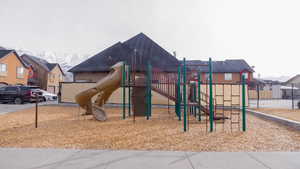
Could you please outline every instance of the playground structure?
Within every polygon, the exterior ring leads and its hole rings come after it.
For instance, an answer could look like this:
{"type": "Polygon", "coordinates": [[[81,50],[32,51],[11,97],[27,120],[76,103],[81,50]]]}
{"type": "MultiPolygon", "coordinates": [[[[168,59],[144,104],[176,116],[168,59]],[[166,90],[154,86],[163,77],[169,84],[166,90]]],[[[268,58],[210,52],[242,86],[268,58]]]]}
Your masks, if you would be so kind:
{"type": "MultiPolygon", "coordinates": [[[[213,84],[212,63],[211,58],[208,65],[209,69],[208,78],[202,80],[200,71],[196,72],[187,69],[184,58],[183,65],[172,65],[177,68],[177,72],[168,72],[152,66],[150,62],[148,63],[146,72],[137,76],[135,59],[133,59],[132,64],[123,64],[122,82],[121,86],[123,91],[122,94],[123,103],[122,108],[123,112],[121,118],[126,119],[126,109],[127,107],[128,117],[133,116],[133,122],[137,113],[140,115],[142,110],[138,110],[133,107],[133,112],[131,106],[131,99],[136,96],[131,94],[134,88],[144,86],[145,88],[145,104],[146,110],[144,114],[147,120],[151,119],[152,113],[152,90],[167,98],[169,103],[169,100],[175,102],[175,113],[179,121],[183,121],[183,131],[188,131],[189,117],[193,116],[200,122],[205,120],[206,126],[206,131],[214,131],[217,123],[225,124],[225,120],[229,120],[231,130],[236,126],[246,132],[246,86],[245,77],[242,75],[242,83],[238,84],[213,84]],[[143,76],[144,81],[136,79],[139,76],[143,76]],[[125,88],[128,88],[127,98],[125,88]],[[128,104],[126,104],[126,99],[128,99],[128,104]]],[[[170,106],[168,103],[168,113],[170,110],[170,106]]]]}
{"type": "Polygon", "coordinates": [[[192,117],[196,118],[199,123],[205,123],[206,131],[212,132],[216,129],[216,125],[220,123],[224,125],[225,121],[230,121],[230,125],[231,131],[236,125],[240,131],[241,115],[242,117],[242,130],[246,132],[246,85],[244,75],[241,84],[214,84],[213,79],[211,58],[208,65],[204,65],[209,67],[208,78],[201,79],[201,71],[190,71],[186,66],[184,58],[183,64],[171,65],[177,69],[177,72],[171,71],[165,71],[154,66],[153,67],[149,61],[145,72],[137,71],[137,66],[136,59],[132,59],[130,64],[124,62],[113,65],[113,71],[106,77],[98,82],[95,86],[80,93],[76,96],[76,101],[81,107],[85,109],[87,114],[93,114],[97,120],[106,120],[106,113],[100,108],[107,100],[114,90],[122,86],[122,119],[132,118],[134,123],[137,116],[145,116],[147,120],[150,120],[152,115],[152,92],[154,91],[168,99],[168,112],[172,111],[174,107],[169,104],[169,100],[175,102],[175,113],[179,121],[183,121],[183,131],[188,131],[189,125],[189,119],[192,117]],[[91,103],[91,98],[99,93],[94,104],[91,103]]]}

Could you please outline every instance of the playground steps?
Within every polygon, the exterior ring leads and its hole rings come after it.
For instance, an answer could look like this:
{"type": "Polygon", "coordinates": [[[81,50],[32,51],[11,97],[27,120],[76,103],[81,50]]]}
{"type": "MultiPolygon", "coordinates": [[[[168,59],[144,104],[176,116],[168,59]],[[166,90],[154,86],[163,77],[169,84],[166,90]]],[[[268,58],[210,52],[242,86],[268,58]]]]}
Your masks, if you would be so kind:
{"type": "MultiPolygon", "coordinates": [[[[194,106],[199,108],[200,107],[201,112],[204,112],[200,115],[202,116],[206,116],[208,115],[209,117],[210,110],[209,112],[209,108],[206,107],[208,106],[204,106],[201,104],[200,106],[198,102],[190,102],[190,100],[187,104],[188,107],[194,106]]],[[[176,97],[169,94],[162,89],[158,88],[159,87],[152,86],[152,90],[160,94],[165,97],[166,97],[175,102],[176,102],[176,97]]],[[[220,113],[215,113],[214,118],[215,121],[216,119],[216,123],[225,123],[225,119],[229,119],[227,117],[226,118],[222,112],[222,114],[220,113]]]]}
{"type": "Polygon", "coordinates": [[[160,94],[165,97],[166,97],[175,102],[176,100],[176,98],[175,97],[170,95],[166,92],[165,92],[162,90],[156,87],[152,86],[152,90],[160,94]]]}

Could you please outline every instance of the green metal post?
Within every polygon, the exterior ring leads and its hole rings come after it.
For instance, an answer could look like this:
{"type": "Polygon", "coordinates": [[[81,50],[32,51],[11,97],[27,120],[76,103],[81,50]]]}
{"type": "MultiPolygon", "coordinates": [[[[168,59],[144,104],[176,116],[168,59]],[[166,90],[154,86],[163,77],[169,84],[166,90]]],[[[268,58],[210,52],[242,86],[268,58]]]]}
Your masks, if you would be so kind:
{"type": "Polygon", "coordinates": [[[151,62],[148,63],[149,67],[148,70],[149,68],[149,83],[148,81],[149,87],[149,114],[151,118],[152,114],[152,67],[150,63],[151,62]]]}
{"type": "Polygon", "coordinates": [[[146,116],[147,114],[147,120],[149,120],[149,118],[151,115],[151,67],[150,62],[148,62],[147,71],[147,79],[146,84],[147,82],[146,87],[147,85],[146,95],[147,99],[146,97],[147,105],[147,111],[146,116]]]}
{"type": "Polygon", "coordinates": [[[210,57],[209,59],[209,90],[210,88],[209,93],[210,93],[209,98],[210,112],[209,110],[210,114],[210,132],[213,132],[213,124],[214,112],[213,108],[214,110],[213,99],[213,93],[212,78],[212,61],[210,57]]]}
{"type": "MultiPolygon", "coordinates": [[[[196,83],[194,83],[193,86],[193,102],[197,102],[196,97],[197,92],[196,91],[196,83]]],[[[198,107],[194,106],[193,107],[193,111],[195,119],[197,117],[196,108],[198,107]]]]}
{"type": "Polygon", "coordinates": [[[130,84],[131,76],[130,78],[131,74],[131,68],[129,64],[128,66],[128,116],[131,116],[131,89],[130,84]]]}
{"type": "Polygon", "coordinates": [[[187,104],[186,89],[186,61],[184,57],[183,61],[184,65],[183,63],[183,93],[184,109],[184,132],[188,131],[187,130],[187,104]]]}
{"type": "Polygon", "coordinates": [[[149,63],[148,63],[147,67],[147,71],[146,86],[146,118],[148,121],[150,116],[149,107],[149,63]]]}
{"type": "Polygon", "coordinates": [[[201,75],[200,70],[197,75],[198,75],[198,79],[197,77],[198,81],[198,107],[199,105],[198,109],[198,113],[199,117],[198,115],[198,120],[201,121],[201,75]]]}
{"type": "Polygon", "coordinates": [[[125,119],[126,115],[126,89],[125,85],[126,77],[125,66],[125,62],[123,62],[122,69],[122,80],[123,94],[123,113],[122,118],[125,119]]]}
{"type": "Polygon", "coordinates": [[[242,124],[243,122],[242,127],[242,128],[245,133],[246,129],[246,96],[245,81],[245,77],[243,74],[242,79],[242,119],[243,117],[242,124]]]}
{"type": "Polygon", "coordinates": [[[181,67],[179,64],[178,69],[178,74],[177,89],[177,111],[176,111],[178,118],[179,121],[181,121],[181,67]]]}

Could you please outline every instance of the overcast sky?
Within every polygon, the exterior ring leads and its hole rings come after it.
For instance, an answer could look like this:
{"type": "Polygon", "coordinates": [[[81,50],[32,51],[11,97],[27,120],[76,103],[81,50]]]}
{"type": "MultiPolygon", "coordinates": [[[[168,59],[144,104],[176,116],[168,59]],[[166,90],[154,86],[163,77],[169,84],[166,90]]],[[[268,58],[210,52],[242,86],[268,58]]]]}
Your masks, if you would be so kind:
{"type": "Polygon", "coordinates": [[[138,33],[143,32],[170,52],[176,51],[180,58],[207,60],[210,56],[213,60],[236,59],[245,59],[251,66],[255,66],[255,71],[263,77],[270,76],[292,76],[299,73],[300,57],[299,45],[300,41],[300,0],[294,0],[177,0],[56,0],[0,0],[0,46],[26,49],[33,52],[51,51],[59,53],[94,54],[119,41],[124,41],[138,33]]]}

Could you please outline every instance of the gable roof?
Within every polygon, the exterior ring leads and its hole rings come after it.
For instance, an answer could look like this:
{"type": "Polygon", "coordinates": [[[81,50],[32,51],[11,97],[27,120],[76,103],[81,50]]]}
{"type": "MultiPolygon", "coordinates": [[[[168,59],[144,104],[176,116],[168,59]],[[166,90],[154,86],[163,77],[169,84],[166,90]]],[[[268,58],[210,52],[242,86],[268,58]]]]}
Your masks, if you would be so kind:
{"type": "Polygon", "coordinates": [[[59,64],[55,63],[47,63],[47,66],[50,71],[57,65],[59,64]]]}
{"type": "Polygon", "coordinates": [[[149,61],[150,61],[153,67],[161,69],[167,71],[177,71],[177,66],[181,63],[172,55],[143,33],[141,33],[124,42],[123,44],[127,45],[130,48],[134,50],[135,49],[137,53],[137,55],[136,62],[138,71],[139,69],[144,70],[144,67],[145,69],[148,62],[149,61]]]}
{"type": "Polygon", "coordinates": [[[0,50],[0,59],[13,52],[18,59],[25,68],[29,68],[29,65],[25,62],[24,61],[14,50],[0,50]]]}
{"type": "Polygon", "coordinates": [[[25,54],[24,54],[21,56],[24,61],[29,64],[32,63],[29,61],[32,61],[39,65],[44,69],[47,71],[50,71],[47,65],[49,63],[45,60],[31,55],[25,54]]]}
{"type": "Polygon", "coordinates": [[[4,57],[10,53],[14,51],[12,50],[0,50],[0,58],[4,57]]]}
{"type": "Polygon", "coordinates": [[[148,37],[145,34],[141,33],[133,37],[123,43],[119,42],[106,49],[86,60],[70,69],[69,72],[105,72],[110,71],[110,67],[116,63],[120,61],[126,61],[129,65],[134,57],[136,57],[136,67],[137,71],[145,71],[147,67],[146,66],[149,60],[151,62],[152,66],[158,68],[162,69],[166,71],[176,71],[176,67],[179,63],[177,59],[169,53],[148,37]]]}
{"type": "Polygon", "coordinates": [[[29,65],[31,65],[31,62],[29,61],[32,61],[39,65],[44,69],[49,72],[57,65],[58,65],[62,73],[64,74],[64,73],[61,68],[59,64],[57,63],[50,63],[45,60],[41,58],[26,54],[24,54],[20,57],[29,65]]]}
{"type": "Polygon", "coordinates": [[[65,75],[64,72],[58,63],[48,63],[47,66],[50,71],[52,71],[57,65],[58,67],[62,73],[64,75],[65,75]]]}
{"type": "MultiPolygon", "coordinates": [[[[216,61],[212,61],[212,71],[216,73],[238,73],[244,71],[254,72],[254,71],[248,64],[245,60],[241,59],[233,59],[235,60],[216,61]]],[[[186,63],[187,67],[188,67],[192,70],[199,70],[202,72],[209,72],[209,68],[208,66],[209,62],[208,61],[194,60],[187,60],[186,63]]]]}
{"type": "Polygon", "coordinates": [[[291,82],[298,78],[300,78],[300,74],[298,74],[289,79],[285,82],[283,83],[286,84],[293,83],[291,82]]]}
{"type": "Polygon", "coordinates": [[[111,66],[120,61],[129,61],[131,55],[133,54],[131,50],[121,43],[119,42],[109,47],[97,54],[77,65],[70,69],[69,72],[98,72],[109,71],[111,66]]]}

